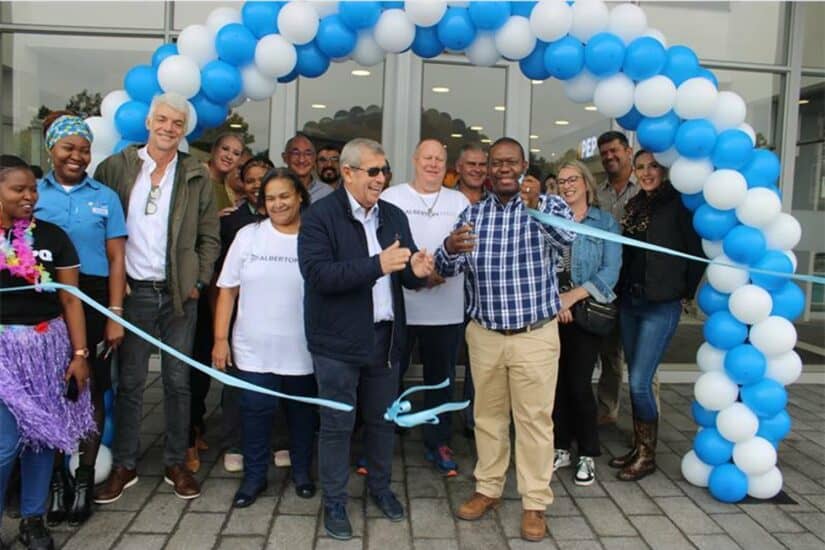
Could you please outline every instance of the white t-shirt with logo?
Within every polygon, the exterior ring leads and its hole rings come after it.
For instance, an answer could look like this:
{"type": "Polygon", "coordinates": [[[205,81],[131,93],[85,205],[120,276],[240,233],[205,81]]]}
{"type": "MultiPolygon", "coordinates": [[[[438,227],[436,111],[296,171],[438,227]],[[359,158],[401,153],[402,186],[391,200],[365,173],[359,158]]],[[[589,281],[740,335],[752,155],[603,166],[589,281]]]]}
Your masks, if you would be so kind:
{"type": "MultiPolygon", "coordinates": [[[[460,213],[471,204],[461,192],[444,187],[439,192],[427,194],[418,193],[408,183],[391,186],[380,197],[403,210],[407,216],[414,241],[419,249],[426,248],[429,253],[434,253],[451,231],[460,213]]],[[[418,291],[404,290],[407,324],[432,326],[464,323],[464,274],[448,278],[446,282],[431,289],[424,288],[418,291]]]]}
{"type": "Polygon", "coordinates": [[[242,371],[286,375],[305,375],[313,373],[312,359],[307,347],[304,325],[304,282],[299,269],[297,250],[297,235],[279,233],[267,219],[246,226],[238,232],[228,251],[217,285],[222,288],[239,287],[238,313],[232,335],[233,362],[242,371]]]}

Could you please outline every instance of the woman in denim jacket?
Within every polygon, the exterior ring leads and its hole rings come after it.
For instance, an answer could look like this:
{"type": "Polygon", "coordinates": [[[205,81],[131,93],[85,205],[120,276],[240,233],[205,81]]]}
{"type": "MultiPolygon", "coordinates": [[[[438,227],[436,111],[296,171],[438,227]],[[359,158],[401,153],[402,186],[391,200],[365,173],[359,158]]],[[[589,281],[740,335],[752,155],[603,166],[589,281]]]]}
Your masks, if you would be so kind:
{"type": "MultiPolygon", "coordinates": [[[[594,457],[601,455],[597,427],[597,406],[592,388],[592,376],[599,348],[599,336],[585,330],[573,321],[572,307],[579,301],[590,298],[602,303],[610,303],[616,299],[613,289],[618,279],[622,258],[621,245],[585,235],[577,235],[571,247],[565,253],[558,270],[562,307],[558,317],[561,348],[553,418],[556,449],[555,453],[554,470],[571,465],[570,448],[574,439],[578,444],[578,460],[574,481],[578,485],[591,485],[595,480],[594,457]]],[[[619,233],[619,226],[610,214],[597,208],[595,180],[587,167],[579,161],[571,161],[562,165],[557,178],[558,192],[572,210],[576,221],[598,229],[619,233]]]]}

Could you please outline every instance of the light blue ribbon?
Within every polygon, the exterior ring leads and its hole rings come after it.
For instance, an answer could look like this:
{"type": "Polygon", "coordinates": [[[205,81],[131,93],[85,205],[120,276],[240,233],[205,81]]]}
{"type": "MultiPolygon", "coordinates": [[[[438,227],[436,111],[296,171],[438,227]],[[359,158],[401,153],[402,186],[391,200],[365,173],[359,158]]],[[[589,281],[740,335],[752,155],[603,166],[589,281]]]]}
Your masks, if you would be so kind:
{"type": "Polygon", "coordinates": [[[442,382],[436,385],[422,385],[414,386],[404,391],[390,406],[387,410],[384,416],[385,420],[392,422],[402,427],[409,428],[426,423],[431,424],[438,424],[439,420],[438,415],[448,412],[453,412],[462,410],[469,406],[470,401],[445,403],[436,407],[410,414],[402,414],[409,412],[412,408],[410,401],[403,399],[409,395],[421,391],[442,389],[450,386],[450,381],[448,377],[442,382]]]}
{"type": "Polygon", "coordinates": [[[789,273],[763,269],[712,260],[626,237],[607,231],[595,228],[584,224],[571,221],[561,217],[548,214],[536,210],[528,209],[528,213],[541,223],[572,232],[622,244],[704,263],[744,270],[753,273],[768,275],[808,282],[815,284],[825,285],[825,277],[810,275],[789,273]]]}

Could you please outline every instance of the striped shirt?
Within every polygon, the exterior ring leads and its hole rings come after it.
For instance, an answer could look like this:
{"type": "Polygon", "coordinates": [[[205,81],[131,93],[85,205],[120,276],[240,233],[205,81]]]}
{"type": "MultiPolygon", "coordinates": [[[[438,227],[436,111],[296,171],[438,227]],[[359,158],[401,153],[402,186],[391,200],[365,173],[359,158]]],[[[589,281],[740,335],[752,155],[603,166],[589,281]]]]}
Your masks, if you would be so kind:
{"type": "MultiPolygon", "coordinates": [[[[529,216],[520,196],[515,196],[503,205],[495,194],[490,194],[487,198],[465,209],[459,217],[455,228],[470,222],[477,239],[476,246],[471,253],[450,255],[442,245],[435,253],[436,270],[445,278],[465,272],[468,300],[467,315],[488,330],[514,330],[554,317],[560,309],[556,264],[561,258],[564,247],[570,246],[575,237],[574,233],[546,226],[529,216]]],[[[540,197],[537,210],[573,221],[573,213],[559,196],[540,197]]]]}

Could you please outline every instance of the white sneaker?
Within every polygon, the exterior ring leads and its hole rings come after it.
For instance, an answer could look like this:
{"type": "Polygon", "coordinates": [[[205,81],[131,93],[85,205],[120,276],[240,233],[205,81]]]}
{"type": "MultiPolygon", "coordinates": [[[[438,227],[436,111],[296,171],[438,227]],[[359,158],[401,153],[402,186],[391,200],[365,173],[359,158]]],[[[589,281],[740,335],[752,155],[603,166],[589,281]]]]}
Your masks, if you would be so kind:
{"type": "Polygon", "coordinates": [[[574,483],[579,486],[588,486],[594,483],[595,479],[595,465],[593,457],[581,456],[578,460],[576,472],[574,478],[574,483]]]}
{"type": "Polygon", "coordinates": [[[554,457],[553,470],[554,472],[561,468],[569,466],[572,464],[571,460],[571,456],[568,450],[562,449],[556,449],[554,452],[554,457]]]}
{"type": "Polygon", "coordinates": [[[224,469],[228,472],[243,472],[243,455],[237,452],[227,451],[224,455],[223,461],[224,469]]]}

